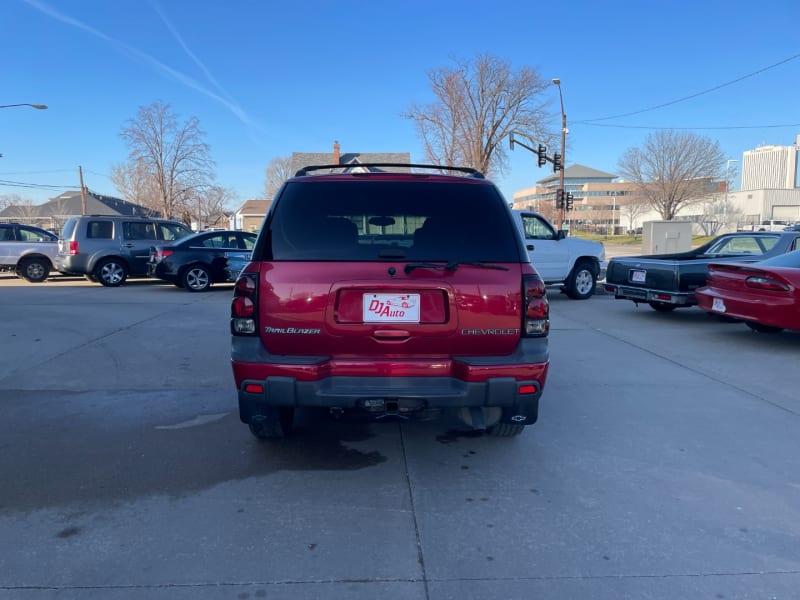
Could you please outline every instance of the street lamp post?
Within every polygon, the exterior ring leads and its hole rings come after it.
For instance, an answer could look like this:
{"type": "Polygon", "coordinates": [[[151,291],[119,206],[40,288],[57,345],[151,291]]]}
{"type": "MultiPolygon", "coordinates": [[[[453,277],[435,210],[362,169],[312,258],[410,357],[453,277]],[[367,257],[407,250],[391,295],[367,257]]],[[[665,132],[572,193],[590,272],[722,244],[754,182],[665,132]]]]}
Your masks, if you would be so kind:
{"type": "Polygon", "coordinates": [[[723,208],[723,224],[722,222],[723,229],[727,227],[727,207],[728,203],[729,179],[729,170],[731,162],[740,162],[735,159],[728,159],[726,163],[726,171],[725,190],[725,194],[723,208]]]}
{"type": "Polygon", "coordinates": [[[616,235],[616,195],[615,193],[612,197],[612,235],[616,235]]]}
{"type": "Polygon", "coordinates": [[[20,103],[18,104],[0,105],[0,109],[5,108],[17,107],[24,106],[28,106],[40,110],[44,110],[48,108],[46,105],[42,104],[20,103]]]}
{"type": "MultiPolygon", "coordinates": [[[[564,169],[566,164],[565,157],[565,144],[567,131],[567,118],[565,113],[560,78],[555,78],[551,81],[558,87],[561,110],[562,123],[561,132],[561,165],[559,183],[559,187],[562,192],[562,197],[565,197],[564,182],[564,169]]],[[[561,228],[565,219],[565,208],[562,204],[561,215],[561,223],[559,229],[561,228]]]]}

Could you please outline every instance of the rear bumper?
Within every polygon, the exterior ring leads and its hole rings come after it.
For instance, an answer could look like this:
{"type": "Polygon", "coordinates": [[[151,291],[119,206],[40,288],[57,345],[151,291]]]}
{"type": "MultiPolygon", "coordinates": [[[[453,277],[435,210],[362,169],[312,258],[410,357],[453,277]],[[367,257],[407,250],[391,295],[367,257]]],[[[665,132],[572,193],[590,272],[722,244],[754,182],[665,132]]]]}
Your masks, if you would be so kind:
{"type": "Polygon", "coordinates": [[[608,262],[606,261],[598,261],[598,268],[597,281],[602,281],[606,278],[608,262]]]}
{"type": "Polygon", "coordinates": [[[65,255],[59,254],[54,258],[53,263],[55,270],[65,274],[85,274],[89,273],[88,266],[85,259],[83,257],[70,255],[65,255]]]}
{"type": "Polygon", "coordinates": [[[178,281],[178,276],[174,273],[168,272],[162,263],[156,263],[148,262],[146,265],[146,273],[147,277],[159,279],[174,283],[178,281]]]}
{"type": "Polygon", "coordinates": [[[339,362],[329,357],[276,357],[270,362],[245,362],[237,358],[244,346],[261,345],[258,338],[234,338],[232,367],[237,385],[241,421],[249,423],[254,415],[264,414],[270,407],[313,407],[369,410],[371,404],[382,401],[410,410],[444,409],[468,407],[503,407],[503,420],[531,425],[538,417],[538,403],[546,381],[549,365],[549,352],[546,338],[523,339],[514,355],[502,357],[464,357],[447,359],[365,360],[358,366],[351,360],[339,362]],[[361,377],[357,372],[368,373],[361,377]]]}
{"type": "Polygon", "coordinates": [[[692,306],[697,304],[695,296],[693,292],[674,292],[645,288],[640,288],[624,285],[605,283],[603,287],[606,293],[613,294],[616,299],[627,299],[636,302],[658,302],[666,304],[673,304],[679,306],[692,306]]]}
{"type": "Polygon", "coordinates": [[[537,419],[542,388],[539,380],[521,381],[511,378],[493,378],[483,382],[466,382],[449,378],[431,378],[333,377],[313,382],[307,382],[285,377],[272,377],[259,381],[243,381],[238,391],[240,420],[249,424],[254,416],[267,413],[267,409],[274,407],[308,407],[370,410],[370,406],[377,402],[384,406],[394,405],[396,412],[438,409],[455,409],[465,407],[501,407],[506,421],[532,425],[537,419]],[[245,391],[254,387],[263,389],[260,393],[245,391]]]}

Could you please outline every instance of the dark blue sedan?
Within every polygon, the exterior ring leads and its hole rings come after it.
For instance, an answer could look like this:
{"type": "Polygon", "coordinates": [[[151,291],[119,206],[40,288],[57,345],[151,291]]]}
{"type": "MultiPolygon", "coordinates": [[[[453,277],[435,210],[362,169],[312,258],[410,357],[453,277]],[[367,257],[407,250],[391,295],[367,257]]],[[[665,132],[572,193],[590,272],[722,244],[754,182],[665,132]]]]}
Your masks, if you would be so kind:
{"type": "Polygon", "coordinates": [[[193,292],[207,291],[212,284],[232,281],[226,271],[228,255],[234,253],[238,254],[250,252],[255,244],[256,234],[247,232],[228,230],[217,230],[197,233],[166,245],[151,247],[147,272],[149,277],[158,278],[193,292]]]}

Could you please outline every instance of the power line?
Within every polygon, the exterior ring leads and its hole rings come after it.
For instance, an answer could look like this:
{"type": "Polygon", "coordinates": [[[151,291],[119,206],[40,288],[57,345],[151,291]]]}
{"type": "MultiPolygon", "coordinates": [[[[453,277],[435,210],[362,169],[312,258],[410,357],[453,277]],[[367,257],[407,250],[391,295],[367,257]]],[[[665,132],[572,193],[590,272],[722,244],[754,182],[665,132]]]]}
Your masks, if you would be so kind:
{"type": "Polygon", "coordinates": [[[600,127],[614,128],[635,129],[670,130],[727,130],[750,129],[779,128],[800,127],[800,123],[788,124],[754,125],[752,126],[712,126],[690,127],[684,127],[676,126],[672,127],[658,126],[611,124],[606,124],[587,122],[581,122],[582,125],[600,127]]]}
{"type": "Polygon", "coordinates": [[[54,190],[73,189],[80,189],[79,186],[69,185],[56,185],[40,184],[24,182],[4,180],[0,179],[0,186],[9,187],[17,187],[33,189],[50,189],[54,190]]]}
{"type": "Polygon", "coordinates": [[[73,173],[75,169],[58,169],[60,170],[36,171],[27,171],[5,172],[0,172],[0,175],[23,175],[42,174],[65,173],[73,173]]]}
{"type": "Polygon", "coordinates": [[[85,172],[88,173],[110,179],[112,179],[110,175],[93,171],[86,169],[85,172]]]}
{"type": "Polygon", "coordinates": [[[600,121],[608,120],[635,115],[672,105],[707,94],[754,76],[796,59],[800,57],[799,53],[773,64],[730,81],[696,93],[664,103],[648,108],[605,117],[585,120],[573,121],[573,124],[577,123],[588,124],[600,121]]]}

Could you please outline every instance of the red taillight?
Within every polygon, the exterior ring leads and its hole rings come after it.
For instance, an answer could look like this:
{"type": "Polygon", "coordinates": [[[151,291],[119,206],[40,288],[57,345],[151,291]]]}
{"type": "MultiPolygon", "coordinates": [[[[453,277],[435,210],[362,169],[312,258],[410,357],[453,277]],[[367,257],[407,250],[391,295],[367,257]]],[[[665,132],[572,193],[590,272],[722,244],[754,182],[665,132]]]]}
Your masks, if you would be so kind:
{"type": "Polygon", "coordinates": [[[157,252],[157,258],[158,260],[162,260],[167,257],[174,253],[174,250],[170,249],[158,249],[157,252]]]}
{"type": "Polygon", "coordinates": [[[257,330],[256,307],[257,303],[258,273],[245,273],[241,274],[235,285],[233,297],[231,305],[231,333],[234,335],[257,335],[257,330]]]}
{"type": "Polygon", "coordinates": [[[790,286],[765,274],[765,276],[754,276],[748,277],[745,281],[745,285],[750,288],[769,291],[784,292],[790,291],[790,286]]]}
{"type": "Polygon", "coordinates": [[[255,305],[252,299],[248,297],[235,297],[232,302],[232,310],[231,312],[233,317],[252,317],[255,313],[254,309],[255,305]]]}
{"type": "Polygon", "coordinates": [[[549,302],[547,298],[545,285],[541,277],[538,275],[523,275],[523,288],[524,310],[522,331],[524,336],[533,337],[540,337],[547,336],[549,331],[549,302]]]}
{"type": "Polygon", "coordinates": [[[69,241],[69,254],[72,255],[77,255],[78,253],[78,248],[79,244],[78,241],[69,241]]]}

